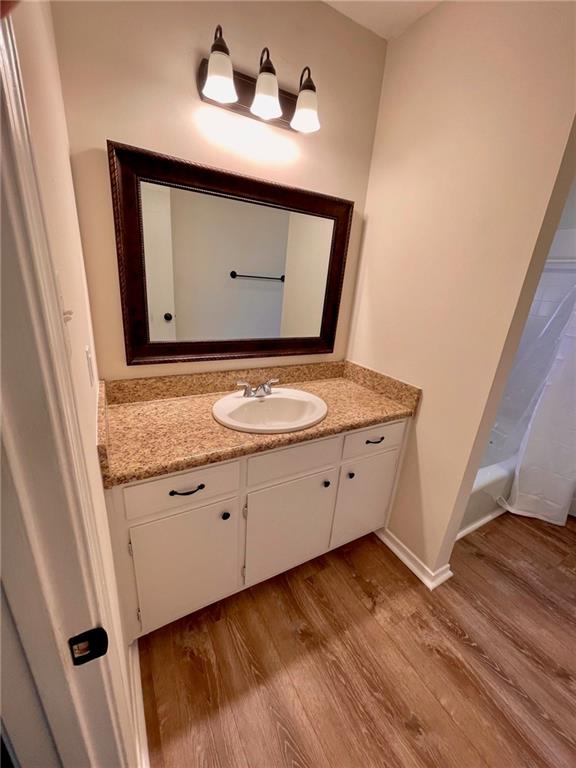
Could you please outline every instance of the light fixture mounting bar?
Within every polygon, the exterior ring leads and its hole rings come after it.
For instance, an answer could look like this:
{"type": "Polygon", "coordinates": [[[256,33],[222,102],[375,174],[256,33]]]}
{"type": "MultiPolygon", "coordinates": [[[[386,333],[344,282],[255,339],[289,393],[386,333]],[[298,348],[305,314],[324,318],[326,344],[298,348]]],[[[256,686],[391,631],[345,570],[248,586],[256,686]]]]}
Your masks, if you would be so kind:
{"type": "Polygon", "coordinates": [[[256,88],[256,78],[236,70],[233,71],[234,83],[238,96],[238,101],[230,104],[223,104],[203,96],[202,90],[207,77],[208,59],[203,57],[197,72],[197,82],[198,90],[201,100],[224,109],[236,112],[255,120],[292,131],[290,123],[295,111],[297,99],[297,95],[279,88],[279,100],[282,110],[282,117],[264,120],[252,114],[250,110],[254,97],[256,88]]]}

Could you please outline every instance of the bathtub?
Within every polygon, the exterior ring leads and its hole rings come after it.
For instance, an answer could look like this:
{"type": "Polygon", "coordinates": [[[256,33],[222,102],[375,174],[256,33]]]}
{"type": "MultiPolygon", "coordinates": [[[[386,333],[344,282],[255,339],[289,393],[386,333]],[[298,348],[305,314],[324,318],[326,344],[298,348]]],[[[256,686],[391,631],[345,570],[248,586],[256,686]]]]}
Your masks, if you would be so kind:
{"type": "MultiPolygon", "coordinates": [[[[504,512],[502,508],[497,505],[496,500],[499,496],[507,497],[511,490],[516,462],[516,455],[508,458],[481,466],[478,471],[457,538],[462,538],[504,512]]],[[[489,452],[485,460],[490,460],[489,452]]]]}

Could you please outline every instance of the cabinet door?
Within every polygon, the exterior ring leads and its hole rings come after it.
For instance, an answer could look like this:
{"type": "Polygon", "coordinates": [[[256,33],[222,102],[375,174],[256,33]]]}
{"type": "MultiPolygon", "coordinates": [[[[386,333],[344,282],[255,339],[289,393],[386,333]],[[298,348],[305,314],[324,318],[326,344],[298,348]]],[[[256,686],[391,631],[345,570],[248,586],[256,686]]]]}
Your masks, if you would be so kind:
{"type": "Polygon", "coordinates": [[[241,587],[238,539],[240,524],[239,501],[235,499],[187,511],[171,517],[132,527],[130,531],[143,633],[147,633],[218,599],[241,587]]]}
{"type": "Polygon", "coordinates": [[[337,469],[331,470],[248,494],[248,504],[246,555],[246,584],[254,584],[304,562],[328,550],[336,495],[337,469]]]}
{"type": "Polygon", "coordinates": [[[337,500],[331,539],[331,549],[384,526],[395,477],[399,451],[394,450],[344,463],[341,468],[337,500]]]}

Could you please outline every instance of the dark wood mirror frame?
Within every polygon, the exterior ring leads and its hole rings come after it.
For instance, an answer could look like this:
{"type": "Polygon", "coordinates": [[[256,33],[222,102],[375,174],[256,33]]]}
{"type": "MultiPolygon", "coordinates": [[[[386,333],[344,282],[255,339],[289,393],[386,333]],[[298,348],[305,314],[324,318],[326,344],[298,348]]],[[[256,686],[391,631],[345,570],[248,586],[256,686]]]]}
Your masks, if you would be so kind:
{"type": "Polygon", "coordinates": [[[108,152],[115,225],[127,365],[166,363],[219,359],[331,353],[334,346],[353,208],[353,202],[304,190],[287,187],[200,165],[108,140],[108,152]],[[141,180],[167,185],[333,219],[334,225],[326,285],[320,335],[315,337],[243,339],[219,341],[183,341],[151,342],[149,336],[140,188],[141,180]]]}

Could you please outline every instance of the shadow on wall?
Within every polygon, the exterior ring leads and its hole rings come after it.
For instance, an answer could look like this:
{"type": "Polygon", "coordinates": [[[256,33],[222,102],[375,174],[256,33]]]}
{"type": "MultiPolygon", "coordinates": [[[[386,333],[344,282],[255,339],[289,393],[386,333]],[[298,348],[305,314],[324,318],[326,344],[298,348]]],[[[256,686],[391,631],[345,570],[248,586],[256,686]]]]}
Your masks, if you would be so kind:
{"type": "Polygon", "coordinates": [[[107,153],[105,149],[91,149],[71,155],[71,160],[77,206],[81,213],[79,220],[90,303],[93,308],[98,296],[106,295],[108,305],[105,317],[100,313],[97,318],[92,312],[92,320],[95,330],[96,361],[100,361],[104,353],[100,346],[104,337],[108,348],[115,343],[121,346],[115,351],[116,357],[124,358],[123,335],[116,332],[118,324],[122,325],[122,314],[116,252],[115,232],[107,153]],[[93,182],[89,187],[75,182],[80,178],[90,178],[93,182]],[[98,243],[98,254],[91,258],[89,254],[92,243],[98,243]],[[96,328],[99,320],[104,321],[105,327],[96,328]]]}

